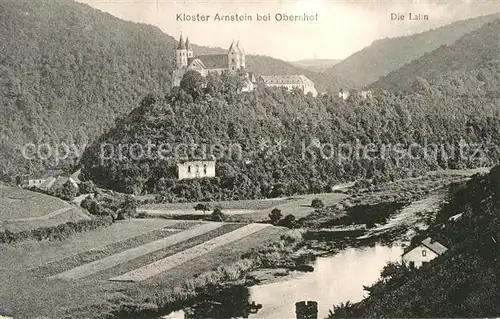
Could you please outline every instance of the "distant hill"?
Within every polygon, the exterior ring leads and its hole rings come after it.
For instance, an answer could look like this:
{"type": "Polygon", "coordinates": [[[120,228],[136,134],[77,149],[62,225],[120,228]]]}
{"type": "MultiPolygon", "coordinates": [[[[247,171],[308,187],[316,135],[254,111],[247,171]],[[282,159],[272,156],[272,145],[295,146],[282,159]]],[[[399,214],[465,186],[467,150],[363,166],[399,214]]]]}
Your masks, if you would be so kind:
{"type": "Polygon", "coordinates": [[[330,89],[337,90],[343,87],[352,85],[354,84],[338,76],[317,72],[302,68],[281,60],[266,56],[256,55],[251,55],[246,57],[246,65],[248,70],[252,70],[257,74],[262,75],[279,74],[277,75],[294,74],[303,74],[313,81],[318,92],[324,92],[330,89]]]}
{"type": "Polygon", "coordinates": [[[333,66],[342,61],[343,60],[331,59],[303,59],[305,60],[292,61],[291,64],[303,68],[313,71],[318,72],[322,72],[327,69],[333,66]]]}
{"type": "MultiPolygon", "coordinates": [[[[177,40],[153,26],[124,21],[83,4],[70,1],[0,1],[0,115],[0,179],[6,179],[20,171],[35,170],[50,164],[25,160],[21,155],[20,148],[27,143],[48,143],[53,146],[60,142],[73,143],[80,148],[113,126],[115,119],[130,112],[148,92],[165,92],[170,87],[173,58],[177,40]]],[[[320,92],[333,85],[341,83],[335,77],[307,71],[280,60],[260,56],[248,58],[249,67],[258,73],[279,72],[304,74],[313,80],[320,92]]],[[[195,53],[201,54],[226,52],[222,49],[194,46],[195,53]]]]}
{"type": "MultiPolygon", "coordinates": [[[[481,27],[459,38],[454,44],[449,46],[444,45],[430,53],[426,54],[420,58],[411,62],[381,78],[370,86],[377,89],[400,90],[407,90],[411,89],[414,82],[417,78],[422,78],[430,82],[440,81],[442,77],[448,77],[455,73],[461,73],[474,72],[482,68],[490,69],[495,68],[500,71],[500,18],[481,27]]],[[[484,80],[482,73],[478,74],[478,80],[484,80]]]]}
{"type": "Polygon", "coordinates": [[[356,84],[357,87],[362,87],[378,80],[378,78],[398,69],[407,63],[420,57],[426,53],[434,50],[443,45],[451,45],[459,38],[465,34],[479,28],[486,23],[490,22],[500,17],[500,14],[493,14],[456,22],[442,27],[409,36],[382,39],[374,41],[371,45],[352,55],[341,62],[326,70],[325,73],[341,77],[356,84]]]}

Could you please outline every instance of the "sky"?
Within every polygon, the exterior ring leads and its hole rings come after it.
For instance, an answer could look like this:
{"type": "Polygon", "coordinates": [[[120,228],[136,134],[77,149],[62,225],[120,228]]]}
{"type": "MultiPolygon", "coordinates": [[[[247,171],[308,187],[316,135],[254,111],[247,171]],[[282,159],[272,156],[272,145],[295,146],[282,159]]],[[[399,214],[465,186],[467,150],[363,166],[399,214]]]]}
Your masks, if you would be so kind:
{"type": "Polygon", "coordinates": [[[266,55],[289,61],[304,59],[343,59],[369,45],[376,39],[408,35],[435,28],[452,22],[486,14],[500,12],[500,0],[451,0],[447,1],[389,0],[250,0],[185,0],[181,1],[163,0],[79,0],[124,20],[150,24],[158,27],[164,32],[176,38],[181,34],[188,36],[191,42],[203,46],[228,48],[232,40],[239,40],[247,54],[255,54],[266,55]],[[276,21],[274,16],[278,13],[289,15],[317,15],[317,20],[309,21],[276,21]],[[252,17],[252,21],[214,21],[215,14],[224,15],[245,14],[252,17]],[[177,19],[177,14],[192,14],[211,15],[206,21],[181,21],[177,19]],[[427,15],[429,20],[408,21],[408,13],[427,15]],[[256,21],[257,14],[262,15],[270,14],[271,21],[256,21]],[[406,16],[404,20],[391,20],[391,12],[393,17],[398,14],[406,16]]]}

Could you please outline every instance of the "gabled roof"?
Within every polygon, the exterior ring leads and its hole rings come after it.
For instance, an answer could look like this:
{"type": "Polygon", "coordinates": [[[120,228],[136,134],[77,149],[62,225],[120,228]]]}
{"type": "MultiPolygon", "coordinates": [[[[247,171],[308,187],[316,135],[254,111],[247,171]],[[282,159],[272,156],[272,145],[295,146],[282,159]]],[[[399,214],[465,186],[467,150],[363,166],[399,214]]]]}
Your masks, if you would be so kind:
{"type": "Polygon", "coordinates": [[[264,83],[269,84],[299,84],[312,83],[312,81],[305,76],[303,75],[263,75],[260,77],[264,83]]]}
{"type": "Polygon", "coordinates": [[[223,68],[227,69],[229,64],[228,56],[225,54],[212,54],[208,55],[199,55],[195,57],[195,59],[199,59],[207,69],[223,69],[223,68]]]}
{"type": "Polygon", "coordinates": [[[210,164],[215,164],[215,160],[211,159],[206,159],[202,160],[187,160],[179,161],[177,164],[177,166],[197,165],[210,164]]]}
{"type": "Polygon", "coordinates": [[[255,75],[255,73],[253,72],[248,72],[248,77],[252,83],[256,83],[257,81],[255,75]]]}
{"type": "Polygon", "coordinates": [[[39,186],[40,189],[44,189],[46,190],[50,189],[56,180],[56,178],[54,177],[49,177],[41,184],[39,186]]]}
{"type": "Polygon", "coordinates": [[[78,182],[73,178],[69,176],[61,176],[61,175],[57,177],[50,177],[43,182],[43,183],[38,186],[38,188],[49,191],[57,191],[57,190],[62,188],[65,183],[69,181],[75,188],[78,188],[78,182]]]}
{"type": "Polygon", "coordinates": [[[464,213],[460,213],[456,214],[450,217],[448,220],[453,221],[459,219],[463,214],[464,213]]]}
{"type": "Polygon", "coordinates": [[[31,180],[36,179],[46,179],[50,177],[56,177],[64,173],[62,170],[47,170],[45,171],[36,173],[29,175],[27,179],[31,180]]]}
{"type": "Polygon", "coordinates": [[[81,174],[81,169],[78,169],[78,170],[71,174],[70,177],[71,178],[77,183],[80,183],[81,182],[79,178],[81,174]]]}
{"type": "Polygon", "coordinates": [[[421,245],[425,246],[426,247],[438,255],[442,254],[448,250],[445,246],[440,243],[429,237],[426,238],[416,245],[408,248],[403,254],[403,256],[417,247],[421,245]]]}
{"type": "Polygon", "coordinates": [[[189,58],[188,61],[188,65],[187,69],[192,69],[201,68],[206,69],[206,67],[200,59],[196,58],[189,58]]]}
{"type": "Polygon", "coordinates": [[[447,251],[447,248],[443,245],[440,243],[429,237],[427,237],[427,238],[423,240],[421,244],[422,244],[433,251],[437,254],[440,255],[447,251]]]}
{"type": "Polygon", "coordinates": [[[230,46],[228,50],[228,52],[231,52],[234,48],[234,51],[238,52],[239,54],[240,52],[240,50],[237,43],[235,46],[234,42],[235,41],[233,41],[230,46]]]}
{"type": "Polygon", "coordinates": [[[239,51],[239,52],[244,54],[245,53],[244,50],[243,46],[241,45],[239,39],[236,45],[239,51]]]}

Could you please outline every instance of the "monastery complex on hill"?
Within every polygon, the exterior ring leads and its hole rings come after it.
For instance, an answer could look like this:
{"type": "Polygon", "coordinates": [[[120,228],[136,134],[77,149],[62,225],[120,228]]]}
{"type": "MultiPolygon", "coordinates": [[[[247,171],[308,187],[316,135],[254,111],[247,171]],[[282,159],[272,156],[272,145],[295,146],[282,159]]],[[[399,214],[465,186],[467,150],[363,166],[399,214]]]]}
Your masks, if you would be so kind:
{"type": "Polygon", "coordinates": [[[173,76],[172,87],[179,86],[182,79],[185,73],[190,70],[196,71],[204,77],[211,73],[221,74],[227,72],[234,74],[237,72],[244,71],[246,75],[246,82],[242,91],[245,92],[253,91],[259,84],[271,87],[283,87],[292,90],[298,88],[306,94],[310,92],[313,96],[317,96],[317,92],[312,81],[304,75],[264,75],[257,78],[252,72],[247,72],[246,68],[245,53],[239,41],[237,42],[232,42],[226,54],[219,54],[195,55],[188,38],[184,41],[181,34],[176,51],[176,60],[173,76]]]}

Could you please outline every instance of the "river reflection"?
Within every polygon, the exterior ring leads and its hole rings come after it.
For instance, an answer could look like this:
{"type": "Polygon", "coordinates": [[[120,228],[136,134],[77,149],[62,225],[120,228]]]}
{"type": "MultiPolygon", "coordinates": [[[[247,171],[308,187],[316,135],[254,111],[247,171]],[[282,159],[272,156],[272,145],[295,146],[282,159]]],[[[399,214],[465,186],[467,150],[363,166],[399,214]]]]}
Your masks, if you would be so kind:
{"type": "Polygon", "coordinates": [[[364,248],[350,248],[332,257],[319,257],[314,264],[314,272],[306,273],[292,280],[250,287],[250,299],[264,306],[257,314],[248,316],[251,318],[295,318],[295,301],[310,300],[318,302],[318,318],[325,318],[334,304],[347,301],[355,302],[361,300],[366,294],[362,286],[370,285],[377,280],[384,265],[389,261],[394,261],[398,260],[403,250],[400,246],[389,247],[385,246],[377,246],[364,248]]]}
{"type": "MultiPolygon", "coordinates": [[[[269,284],[253,286],[249,288],[248,300],[242,300],[241,304],[246,304],[254,302],[263,306],[255,313],[246,312],[243,316],[237,315],[241,318],[295,318],[295,303],[299,301],[318,301],[318,318],[325,318],[334,304],[347,301],[356,302],[362,299],[366,294],[362,287],[372,284],[379,278],[381,269],[389,261],[397,261],[404,250],[399,246],[390,247],[377,245],[373,247],[357,248],[349,248],[331,257],[322,257],[315,259],[313,272],[301,274],[293,279],[269,284]]],[[[174,319],[187,318],[183,310],[166,317],[174,319]]],[[[238,303],[231,302],[233,307],[238,303]]],[[[246,293],[240,293],[247,298],[246,293]]]]}

